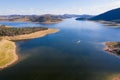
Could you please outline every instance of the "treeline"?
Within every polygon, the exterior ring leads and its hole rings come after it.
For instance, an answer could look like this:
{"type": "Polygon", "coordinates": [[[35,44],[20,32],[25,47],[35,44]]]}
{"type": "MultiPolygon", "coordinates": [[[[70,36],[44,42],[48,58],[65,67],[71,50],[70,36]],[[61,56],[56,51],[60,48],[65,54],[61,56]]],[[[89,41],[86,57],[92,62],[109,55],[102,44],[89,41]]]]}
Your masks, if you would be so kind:
{"type": "Polygon", "coordinates": [[[24,27],[20,28],[10,27],[6,27],[3,25],[1,25],[0,28],[0,36],[14,36],[19,35],[28,34],[39,31],[47,30],[49,28],[41,27],[24,27]]]}

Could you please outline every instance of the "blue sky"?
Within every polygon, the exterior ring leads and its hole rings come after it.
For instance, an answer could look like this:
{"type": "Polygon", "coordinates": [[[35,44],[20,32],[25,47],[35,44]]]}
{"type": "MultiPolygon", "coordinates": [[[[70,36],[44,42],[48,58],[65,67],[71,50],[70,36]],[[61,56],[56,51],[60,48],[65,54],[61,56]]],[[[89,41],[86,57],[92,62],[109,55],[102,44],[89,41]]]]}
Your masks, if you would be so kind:
{"type": "Polygon", "coordinates": [[[116,8],[120,7],[120,0],[0,0],[0,15],[19,14],[39,14],[37,15],[44,14],[90,14],[94,15],[99,14],[106,11],[116,8]]]}

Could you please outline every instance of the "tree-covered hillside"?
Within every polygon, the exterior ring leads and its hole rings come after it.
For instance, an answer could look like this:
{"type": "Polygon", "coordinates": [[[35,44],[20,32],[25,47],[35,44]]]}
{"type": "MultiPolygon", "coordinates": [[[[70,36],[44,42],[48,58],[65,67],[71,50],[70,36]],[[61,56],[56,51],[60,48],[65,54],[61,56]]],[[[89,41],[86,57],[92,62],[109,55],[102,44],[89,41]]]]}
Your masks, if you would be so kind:
{"type": "Polygon", "coordinates": [[[99,15],[92,18],[89,20],[99,20],[112,21],[120,21],[120,8],[116,8],[118,9],[114,9],[99,15]]]}

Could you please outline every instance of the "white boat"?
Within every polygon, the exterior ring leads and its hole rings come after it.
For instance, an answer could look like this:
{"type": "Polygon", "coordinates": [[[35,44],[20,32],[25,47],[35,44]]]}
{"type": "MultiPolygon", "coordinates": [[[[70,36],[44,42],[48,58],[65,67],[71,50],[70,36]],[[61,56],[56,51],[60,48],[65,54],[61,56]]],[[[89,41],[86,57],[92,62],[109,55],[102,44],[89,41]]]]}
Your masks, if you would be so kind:
{"type": "Polygon", "coordinates": [[[79,40],[75,43],[79,44],[81,41],[79,40]]]}

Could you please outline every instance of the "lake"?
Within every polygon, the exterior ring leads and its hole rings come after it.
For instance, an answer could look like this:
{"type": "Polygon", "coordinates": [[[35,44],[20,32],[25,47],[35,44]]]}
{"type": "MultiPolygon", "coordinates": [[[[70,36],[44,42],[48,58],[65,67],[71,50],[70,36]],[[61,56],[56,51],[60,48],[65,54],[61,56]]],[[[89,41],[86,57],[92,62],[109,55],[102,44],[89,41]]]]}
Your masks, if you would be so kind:
{"type": "Polygon", "coordinates": [[[109,27],[99,23],[90,21],[77,21],[73,18],[71,19],[66,19],[62,22],[55,24],[38,24],[26,22],[0,22],[0,24],[4,24],[10,26],[18,27],[31,26],[29,27],[36,26],[40,26],[52,28],[57,28],[61,30],[55,34],[51,34],[41,38],[39,38],[28,40],[20,41],[16,42],[17,48],[18,46],[17,52],[19,56],[20,54],[20,60],[14,65],[10,66],[10,67],[0,71],[0,80],[107,80],[107,77],[111,76],[111,75],[120,73],[120,57],[115,57],[117,56],[108,53],[103,50],[104,46],[102,43],[108,41],[119,41],[120,39],[120,28],[109,28],[109,27]]]}

